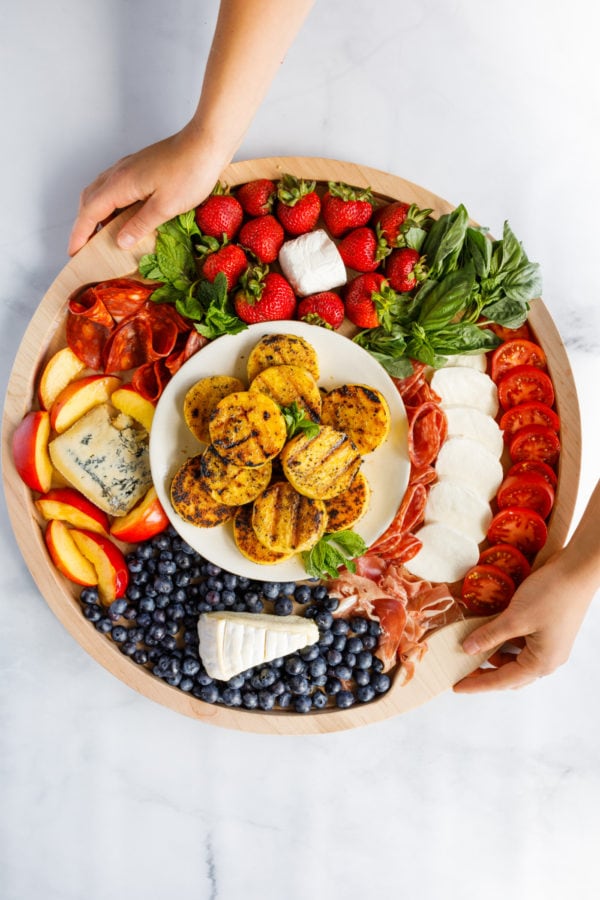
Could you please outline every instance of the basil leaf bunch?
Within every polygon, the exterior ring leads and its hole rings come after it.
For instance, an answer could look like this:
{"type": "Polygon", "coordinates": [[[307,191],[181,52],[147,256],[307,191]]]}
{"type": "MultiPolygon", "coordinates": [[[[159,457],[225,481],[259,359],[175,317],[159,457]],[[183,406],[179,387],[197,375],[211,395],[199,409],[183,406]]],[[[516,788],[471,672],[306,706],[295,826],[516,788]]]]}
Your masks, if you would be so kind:
{"type": "Polygon", "coordinates": [[[151,295],[152,301],[172,303],[181,315],[194,321],[196,330],[205,337],[211,340],[224,334],[236,334],[248,327],[233,311],[227,290],[227,278],[221,271],[212,283],[198,276],[194,243],[206,240],[197,226],[193,209],[159,226],[154,253],[143,255],[138,265],[141,276],[163,283],[151,295]]]}
{"type": "Polygon", "coordinates": [[[348,529],[333,533],[327,533],[308,551],[302,553],[303,562],[308,575],[315,578],[334,578],[338,576],[340,567],[345,566],[351,573],[356,571],[355,559],[367,552],[367,546],[362,538],[355,532],[348,529]]]}

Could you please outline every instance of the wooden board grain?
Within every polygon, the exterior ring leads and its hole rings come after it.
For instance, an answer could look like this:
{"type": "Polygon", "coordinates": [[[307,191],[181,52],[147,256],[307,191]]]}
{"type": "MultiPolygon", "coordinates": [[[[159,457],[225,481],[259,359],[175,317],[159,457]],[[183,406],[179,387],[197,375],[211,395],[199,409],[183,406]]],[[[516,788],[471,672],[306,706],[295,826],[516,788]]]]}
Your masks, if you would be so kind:
{"type": "MultiPolygon", "coordinates": [[[[132,211],[128,210],[103,228],[62,270],[41,301],[18,350],[7,391],[2,428],[3,479],[8,508],[16,539],[38,588],[52,610],[81,646],[110,672],[139,693],[182,714],[220,726],[254,732],[276,734],[315,734],[354,728],[401,714],[434,698],[480,665],[485,656],[467,657],[460,648],[460,641],[483,620],[473,619],[450,625],[429,637],[428,650],[410,682],[405,686],[396,678],[389,692],[373,703],[356,706],[348,710],[326,710],[303,716],[287,712],[260,713],[208,705],[163,682],[122,655],[115,645],[83,618],[77,598],[78,590],[55,569],[47,555],[32,495],[15,472],[10,445],[15,427],[35,402],[35,388],[39,374],[48,357],[63,343],[65,300],[80,285],[136,272],[138,258],[153,248],[153,238],[144,239],[132,252],[118,249],[114,236],[132,211]]],[[[546,545],[536,561],[536,566],[565,544],[576,501],[580,460],[581,431],[578,404],[572,373],[563,343],[542,300],[534,302],[529,321],[546,352],[562,426],[563,448],[559,465],[559,482],[546,545]]],[[[425,189],[394,175],[352,163],[320,158],[289,157],[258,159],[231,164],[221,176],[230,186],[261,177],[277,179],[286,171],[308,179],[343,181],[361,187],[369,187],[380,197],[411,202],[432,210],[435,216],[451,211],[452,205],[425,189]]]]}

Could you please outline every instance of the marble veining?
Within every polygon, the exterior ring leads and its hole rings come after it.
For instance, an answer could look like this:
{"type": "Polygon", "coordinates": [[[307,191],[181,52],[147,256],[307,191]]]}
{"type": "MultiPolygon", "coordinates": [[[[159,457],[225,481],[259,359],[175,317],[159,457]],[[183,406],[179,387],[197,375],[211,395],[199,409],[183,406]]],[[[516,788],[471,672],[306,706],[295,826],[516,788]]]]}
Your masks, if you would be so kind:
{"type": "MultiPolygon", "coordinates": [[[[0,522],[2,641],[0,655],[0,898],[8,900],[194,897],[203,900],[410,897],[474,900],[597,898],[600,893],[600,727],[596,700],[600,671],[596,637],[600,628],[598,601],[591,609],[567,665],[524,691],[466,698],[447,694],[405,716],[356,731],[319,737],[270,737],[224,731],[177,715],[134,693],[90,659],[52,615],[31,579],[4,514],[0,522]]],[[[580,514],[597,478],[599,342],[595,240],[599,190],[597,7],[582,0],[567,4],[511,0],[493,7],[476,1],[318,0],[237,154],[238,159],[271,155],[319,155],[354,161],[401,175],[456,203],[463,201],[473,216],[497,234],[507,218],[544,273],[544,298],[567,346],[577,386],[583,421],[582,469],[576,516],[580,514]]],[[[0,38],[0,82],[3,86],[0,345],[1,383],[6,384],[18,344],[45,289],[66,262],[66,244],[81,187],[114,160],[180,127],[193,110],[217,11],[217,0],[180,0],[168,8],[154,0],[124,3],[66,0],[49,12],[41,0],[7,5],[0,38]]]]}

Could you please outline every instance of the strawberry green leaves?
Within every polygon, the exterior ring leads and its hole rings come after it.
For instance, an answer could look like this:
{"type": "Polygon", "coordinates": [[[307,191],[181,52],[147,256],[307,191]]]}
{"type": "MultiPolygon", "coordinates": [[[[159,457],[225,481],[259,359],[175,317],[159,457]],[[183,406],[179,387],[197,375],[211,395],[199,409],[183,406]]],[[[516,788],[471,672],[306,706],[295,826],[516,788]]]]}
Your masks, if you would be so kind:
{"type": "Polygon", "coordinates": [[[338,532],[325,534],[310,551],[302,553],[302,559],[308,575],[314,578],[335,578],[339,575],[339,567],[344,566],[351,572],[356,572],[355,559],[367,552],[367,546],[362,538],[357,533],[350,530],[344,530],[338,532]]]}

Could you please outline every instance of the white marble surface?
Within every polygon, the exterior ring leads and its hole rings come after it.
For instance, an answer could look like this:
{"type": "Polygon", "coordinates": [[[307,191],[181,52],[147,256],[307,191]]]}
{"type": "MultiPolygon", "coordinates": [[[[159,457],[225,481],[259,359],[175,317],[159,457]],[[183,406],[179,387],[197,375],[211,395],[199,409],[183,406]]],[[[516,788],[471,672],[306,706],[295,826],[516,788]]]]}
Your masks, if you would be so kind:
{"type": "MultiPolygon", "coordinates": [[[[337,897],[349,900],[394,896],[547,900],[600,897],[600,720],[598,712],[600,609],[593,605],[567,665],[523,692],[461,697],[448,694],[403,717],[361,730],[318,738],[270,738],[222,731],[182,717],[138,696],[89,658],[53,616],[32,582],[4,514],[1,530],[0,787],[0,896],[6,900],[196,897],[228,900],[337,897]]],[[[499,232],[506,217],[545,273],[544,297],[568,347],[585,424],[578,516],[597,478],[599,337],[596,219],[599,202],[599,128],[598,7],[587,0],[509,0],[493,5],[475,0],[320,0],[282,68],[238,156],[317,155],[352,160],[399,174],[467,208],[479,220],[499,232]]],[[[46,287],[66,262],[66,243],[81,187],[114,159],[178,128],[192,111],[217,10],[217,1],[68,0],[55,4],[22,0],[3,9],[0,32],[2,101],[0,253],[1,283],[0,367],[5,384],[19,341],[46,287]]]]}

